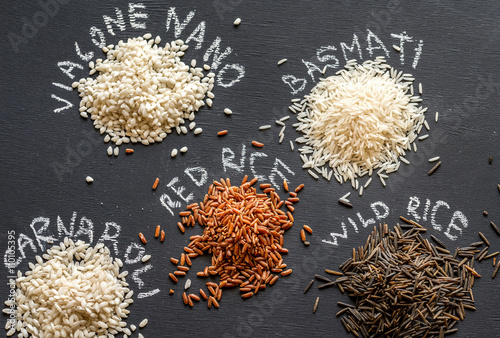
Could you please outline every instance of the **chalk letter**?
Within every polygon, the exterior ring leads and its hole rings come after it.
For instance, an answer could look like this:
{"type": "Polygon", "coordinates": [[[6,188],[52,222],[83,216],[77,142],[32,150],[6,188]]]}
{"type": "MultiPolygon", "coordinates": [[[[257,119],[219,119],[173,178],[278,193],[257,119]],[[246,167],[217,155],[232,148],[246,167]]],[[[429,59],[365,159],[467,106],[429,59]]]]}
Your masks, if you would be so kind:
{"type": "Polygon", "coordinates": [[[273,170],[272,168],[271,173],[269,176],[269,181],[279,190],[281,189],[279,184],[276,183],[275,178],[276,174],[284,180],[287,179],[287,181],[289,181],[282,171],[279,170],[278,167],[279,166],[283,167],[287,172],[293,175],[295,175],[295,173],[279,159],[277,157],[273,165],[273,170]]]}
{"type": "Polygon", "coordinates": [[[331,238],[332,236],[332,241],[327,240],[323,239],[322,242],[333,245],[338,246],[338,243],[337,238],[339,237],[343,239],[347,239],[347,230],[345,225],[343,221],[342,224],[343,234],[337,233],[330,233],[331,238]]]}
{"type": "Polygon", "coordinates": [[[420,200],[417,198],[419,197],[413,196],[415,197],[410,197],[410,198],[407,209],[407,214],[412,216],[414,219],[414,220],[418,222],[420,220],[420,216],[418,214],[416,210],[420,205],[420,200]]]}
{"type": "Polygon", "coordinates": [[[456,219],[462,223],[463,227],[463,228],[467,228],[468,224],[468,221],[466,217],[463,213],[459,211],[455,211],[449,224],[444,234],[451,240],[455,240],[459,237],[455,235],[453,235],[449,232],[453,229],[456,230],[461,234],[462,234],[462,229],[458,226],[455,223],[456,219]]]}
{"type": "Polygon", "coordinates": [[[185,41],[187,43],[192,40],[196,41],[197,43],[195,47],[195,49],[199,49],[201,48],[204,41],[204,40],[206,25],[205,21],[203,21],[199,23],[197,27],[190,35],[185,41]]]}
{"type": "Polygon", "coordinates": [[[376,219],[379,220],[386,218],[389,214],[389,207],[384,203],[380,201],[379,201],[372,203],[370,206],[376,216],[376,219]],[[384,213],[385,214],[381,215],[379,210],[376,208],[379,206],[384,209],[384,213]]]}
{"type": "Polygon", "coordinates": [[[387,49],[380,38],[376,35],[369,29],[367,29],[368,33],[367,38],[367,43],[368,45],[366,49],[368,50],[370,56],[373,56],[373,51],[376,50],[380,49],[384,51],[387,58],[391,58],[387,49]],[[372,38],[378,45],[378,47],[373,47],[372,42],[372,38]]]}
{"type": "Polygon", "coordinates": [[[441,206],[445,206],[448,209],[450,209],[450,206],[445,202],[440,200],[438,201],[437,201],[432,210],[431,215],[431,223],[434,229],[438,231],[442,231],[442,225],[436,223],[435,217],[438,210],[441,206]]]}
{"type": "Polygon", "coordinates": [[[189,168],[185,169],[184,173],[191,178],[194,183],[199,187],[203,185],[207,182],[208,176],[207,170],[205,168],[201,167],[192,167],[194,168],[189,168]],[[197,174],[200,176],[196,177],[192,174],[197,174]]]}
{"type": "Polygon", "coordinates": [[[115,34],[114,30],[113,29],[112,24],[114,24],[121,30],[119,31],[123,31],[126,29],[126,25],[123,16],[122,12],[119,8],[115,7],[116,19],[112,18],[109,16],[103,15],[103,19],[109,33],[114,36],[115,34]]]}
{"type": "Polygon", "coordinates": [[[237,163],[232,162],[235,158],[235,153],[229,148],[225,148],[227,147],[222,148],[222,161],[224,172],[227,172],[227,168],[229,168],[234,169],[240,173],[242,173],[244,169],[245,163],[245,158],[246,146],[242,144],[241,156],[240,161],[240,165],[235,164],[237,163]],[[230,155],[226,157],[226,153],[229,153],[230,155]]]}
{"type": "Polygon", "coordinates": [[[140,12],[136,12],[137,8],[141,9],[145,9],[146,8],[144,4],[142,3],[129,3],[129,19],[131,27],[135,29],[146,29],[146,23],[144,22],[137,22],[136,19],[146,19],[149,17],[148,14],[140,12]]]}
{"type": "MultiPolygon", "coordinates": [[[[105,229],[98,242],[99,243],[103,243],[106,241],[112,242],[115,254],[117,255],[119,254],[118,245],[118,241],[117,239],[120,234],[121,230],[121,226],[114,222],[106,222],[105,225],[105,229]],[[115,230],[113,235],[110,234],[110,229],[112,226],[115,230]]],[[[83,218],[82,216],[82,220],[83,222],[83,218]]]]}
{"type": "Polygon", "coordinates": [[[206,51],[203,57],[203,61],[207,62],[212,54],[214,54],[212,64],[211,66],[212,70],[216,70],[224,58],[225,58],[230,55],[232,51],[232,47],[226,47],[225,51],[221,54],[220,51],[220,47],[221,39],[220,37],[216,37],[216,38],[211,45],[206,51]]]}
{"type": "Polygon", "coordinates": [[[362,56],[362,50],[361,50],[358,38],[356,34],[353,34],[353,38],[351,46],[349,47],[343,42],[340,43],[345,61],[347,62],[351,57],[347,55],[346,51],[347,49],[350,53],[354,53],[356,47],[359,55],[360,60],[361,59],[363,59],[362,56]]]}
{"type": "Polygon", "coordinates": [[[190,22],[194,16],[195,14],[195,10],[189,12],[185,19],[184,19],[182,23],[180,23],[178,16],[177,16],[175,7],[170,7],[167,14],[166,27],[166,31],[168,32],[170,28],[170,25],[173,18],[175,27],[174,30],[174,34],[175,38],[179,38],[181,34],[185,28],[190,22]]]}

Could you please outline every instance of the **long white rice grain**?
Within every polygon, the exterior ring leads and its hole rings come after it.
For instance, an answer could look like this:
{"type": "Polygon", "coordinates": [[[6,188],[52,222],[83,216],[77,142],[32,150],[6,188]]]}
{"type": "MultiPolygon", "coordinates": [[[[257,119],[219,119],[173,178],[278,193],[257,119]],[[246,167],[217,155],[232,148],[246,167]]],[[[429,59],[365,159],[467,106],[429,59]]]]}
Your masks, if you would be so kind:
{"type": "Polygon", "coordinates": [[[278,66],[286,62],[287,60],[288,59],[284,58],[280,60],[279,60],[277,64],[278,64],[278,66]]]}
{"type": "Polygon", "coordinates": [[[434,162],[439,160],[440,158],[440,156],[435,156],[437,157],[433,157],[428,160],[430,162],[434,162]]]}
{"type": "Polygon", "coordinates": [[[271,128],[273,126],[269,125],[263,125],[259,127],[259,130],[266,130],[271,128]]]}

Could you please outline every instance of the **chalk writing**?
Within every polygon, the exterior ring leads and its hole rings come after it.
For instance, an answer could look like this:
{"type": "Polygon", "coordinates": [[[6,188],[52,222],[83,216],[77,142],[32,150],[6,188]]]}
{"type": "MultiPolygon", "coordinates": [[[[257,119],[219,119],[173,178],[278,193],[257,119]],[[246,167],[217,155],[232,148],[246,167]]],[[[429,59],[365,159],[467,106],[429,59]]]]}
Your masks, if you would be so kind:
{"type": "MultiPolygon", "coordinates": [[[[249,154],[249,165],[251,173],[260,180],[264,181],[268,180],[272,183],[276,190],[280,190],[281,182],[277,183],[275,180],[276,175],[290,182],[290,176],[296,175],[282,160],[275,158],[271,169],[268,174],[259,173],[255,164],[258,158],[266,158],[269,156],[262,152],[255,151],[249,154]],[[286,174],[282,171],[286,171],[286,174]]],[[[240,152],[239,165],[237,160],[235,163],[236,154],[231,148],[227,147],[222,148],[222,164],[225,173],[230,169],[236,170],[237,172],[242,173],[245,171],[246,146],[242,143],[240,152]]],[[[258,167],[261,168],[266,166],[259,165],[258,167]]]]}
{"type": "MultiPolygon", "coordinates": [[[[341,51],[343,57],[346,62],[353,58],[363,60],[363,49],[361,45],[357,34],[354,34],[350,45],[345,42],[339,42],[340,49],[333,45],[322,46],[315,50],[316,58],[309,60],[302,60],[303,63],[313,83],[316,82],[315,72],[321,77],[325,68],[338,69],[341,63],[335,53],[341,51]]],[[[412,67],[416,68],[422,54],[423,40],[415,41],[403,31],[402,33],[390,33],[391,39],[397,39],[401,50],[399,57],[400,64],[404,65],[408,53],[405,54],[405,45],[411,44],[415,45],[413,59],[412,67]]],[[[379,56],[391,57],[389,50],[383,40],[370,29],[366,29],[366,44],[364,47],[369,57],[379,56]]],[[[282,78],[283,83],[290,87],[292,96],[304,90],[308,82],[306,78],[299,78],[291,74],[284,74],[282,78]]]]}
{"type": "MultiPolygon", "coordinates": [[[[462,234],[462,230],[468,226],[468,218],[460,211],[454,211],[447,226],[438,223],[438,212],[441,216],[439,218],[442,219],[448,217],[450,213],[445,211],[451,209],[450,205],[446,202],[438,199],[434,204],[430,212],[430,219],[432,228],[437,231],[443,231],[445,228],[444,235],[452,241],[459,239],[455,233],[462,234]]],[[[407,214],[413,218],[417,222],[421,221],[425,222],[421,225],[424,225],[427,220],[431,203],[431,200],[427,198],[424,207],[420,208],[421,204],[420,199],[416,196],[412,196],[409,200],[407,208],[407,214]]]]}
{"type": "MultiPolygon", "coordinates": [[[[128,21],[123,10],[118,7],[113,7],[114,13],[102,15],[104,30],[96,26],[90,27],[89,32],[91,43],[100,50],[108,44],[105,33],[114,38],[118,32],[123,32],[129,29],[138,30],[146,30],[149,17],[145,3],[129,2],[128,7],[128,21]]],[[[219,86],[225,88],[231,87],[242,80],[245,75],[245,67],[238,63],[229,63],[223,64],[228,57],[233,54],[233,49],[229,46],[222,47],[222,38],[217,36],[208,47],[203,55],[203,62],[210,62],[212,72],[218,71],[214,82],[219,86]]],[[[184,39],[186,43],[195,42],[194,49],[201,49],[205,42],[206,22],[202,21],[195,23],[194,18],[197,10],[190,10],[184,19],[179,18],[175,7],[170,7],[167,13],[165,23],[165,32],[171,33],[175,39],[184,39]],[[186,30],[196,24],[194,29],[190,32],[186,30]]],[[[74,61],[62,61],[57,63],[57,67],[72,80],[76,79],[75,70],[80,70],[78,77],[84,77],[89,75],[84,72],[84,66],[74,61]]],[[[91,61],[95,56],[95,51],[86,49],[84,52],[79,41],[74,42],[76,58],[85,62],[91,61]]],[[[54,109],[54,112],[59,113],[73,107],[73,103],[59,95],[51,94],[51,98],[59,102],[63,102],[65,105],[54,109]]],[[[71,83],[52,82],[55,87],[69,91],[71,83]]]]}
{"type": "MultiPolygon", "coordinates": [[[[424,226],[430,215],[430,225],[434,230],[442,232],[449,240],[456,241],[463,231],[468,225],[468,218],[460,211],[455,211],[451,214],[451,218],[446,226],[438,223],[438,219],[437,215],[441,212],[439,219],[447,216],[446,210],[450,210],[450,206],[447,202],[439,200],[435,202],[431,208],[432,203],[430,199],[426,199],[425,205],[421,204],[420,199],[415,196],[411,196],[408,200],[406,210],[409,217],[417,222],[423,222],[424,226]]],[[[334,232],[330,233],[330,238],[321,240],[323,243],[338,246],[338,239],[347,239],[349,231],[348,224],[350,225],[355,233],[359,233],[359,228],[366,228],[376,226],[380,221],[389,217],[390,213],[390,209],[388,205],[381,201],[377,201],[370,204],[370,208],[373,213],[372,217],[366,218],[359,212],[356,213],[356,217],[347,217],[347,224],[343,220],[341,223],[342,232],[334,232]]]]}

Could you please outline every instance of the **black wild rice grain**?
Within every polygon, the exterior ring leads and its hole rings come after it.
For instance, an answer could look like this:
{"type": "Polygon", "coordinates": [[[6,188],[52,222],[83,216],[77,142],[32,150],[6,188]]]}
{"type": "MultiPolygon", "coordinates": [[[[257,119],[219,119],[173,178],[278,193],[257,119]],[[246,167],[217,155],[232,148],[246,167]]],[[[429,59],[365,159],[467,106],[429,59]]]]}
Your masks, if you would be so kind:
{"type": "Polygon", "coordinates": [[[446,245],[440,240],[433,235],[430,235],[431,239],[435,241],[437,244],[443,248],[446,248],[446,245]]]}
{"type": "Polygon", "coordinates": [[[323,284],[320,284],[318,287],[318,289],[322,289],[330,287],[335,285],[337,283],[334,281],[326,283],[323,284]]]}
{"type": "Polygon", "coordinates": [[[485,244],[486,246],[490,246],[490,243],[486,237],[480,232],[478,233],[481,238],[485,244]]]}
{"type": "Polygon", "coordinates": [[[328,278],[318,274],[316,274],[313,276],[317,279],[326,283],[332,282],[332,280],[328,278]]]}
{"type": "Polygon", "coordinates": [[[491,220],[490,223],[491,226],[500,237],[500,230],[491,220]]]}
{"type": "Polygon", "coordinates": [[[494,271],[492,275],[492,279],[493,277],[494,279],[497,274],[500,267],[500,260],[495,267],[494,271]]]}
{"type": "Polygon", "coordinates": [[[317,310],[319,302],[319,295],[316,299],[316,300],[313,307],[313,315],[317,310]]]}
{"type": "Polygon", "coordinates": [[[312,279],[308,284],[304,290],[304,293],[307,293],[308,291],[312,286],[314,282],[314,279],[312,279]]]}
{"type": "MultiPolygon", "coordinates": [[[[465,309],[475,309],[472,288],[474,278],[479,276],[473,267],[474,255],[480,251],[473,246],[459,248],[453,257],[444,246],[439,248],[421,236],[422,228],[412,222],[409,230],[398,225],[391,231],[385,224],[375,227],[364,246],[354,251],[351,257],[339,267],[344,275],[335,280],[339,289],[346,291],[354,300],[354,305],[338,302],[343,309],[337,313],[347,331],[358,337],[436,337],[446,335],[457,331],[454,327],[458,321],[465,319],[465,309]]],[[[480,253],[484,257],[487,247],[480,253]]],[[[404,222],[411,222],[403,218],[404,222]]]]}
{"type": "Polygon", "coordinates": [[[493,161],[493,157],[491,155],[489,158],[489,164],[491,165],[493,161]]]}
{"type": "Polygon", "coordinates": [[[442,162],[440,160],[428,173],[429,176],[433,174],[440,166],[442,162]]]}

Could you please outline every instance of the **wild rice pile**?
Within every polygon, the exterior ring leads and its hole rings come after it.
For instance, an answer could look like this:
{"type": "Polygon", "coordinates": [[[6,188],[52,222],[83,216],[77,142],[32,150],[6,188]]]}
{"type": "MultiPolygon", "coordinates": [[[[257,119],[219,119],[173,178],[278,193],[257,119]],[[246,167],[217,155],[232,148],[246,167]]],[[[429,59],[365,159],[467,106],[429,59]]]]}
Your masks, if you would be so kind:
{"type": "Polygon", "coordinates": [[[212,92],[215,73],[210,73],[204,78],[203,68],[195,68],[196,62],[192,60],[192,68],[180,60],[188,46],[181,40],[172,41],[163,47],[159,46],[161,38],[152,39],[149,33],[142,37],[134,38],[119,42],[116,46],[110,45],[102,49],[108,54],[105,60],[98,59],[95,64],[90,62],[90,75],[99,72],[96,78],[84,78],[72,85],[79,90],[81,99],[80,106],[80,116],[85,117],[91,116],[95,127],[102,134],[106,133],[105,142],[111,141],[118,145],[122,143],[139,142],[145,145],[162,141],[174,128],[179,133],[187,133],[187,128],[181,125],[188,119],[192,122],[195,113],[204,103],[205,94],[209,97],[206,101],[210,107],[214,96],[212,92]]]}
{"type": "MultiPolygon", "coordinates": [[[[378,170],[383,182],[383,170],[387,173],[397,171],[400,165],[400,158],[404,157],[419,133],[424,122],[426,109],[417,106],[422,98],[413,95],[413,76],[398,72],[386,63],[384,57],[378,57],[373,61],[369,60],[360,65],[354,60],[349,61],[346,66],[335,75],[321,80],[302,101],[295,99],[290,109],[294,112],[299,112],[297,118],[299,122],[293,126],[304,134],[295,141],[305,144],[298,150],[304,163],[303,167],[308,169],[317,177],[316,172],[329,180],[333,175],[341,183],[351,180],[354,188],[359,189],[358,178],[367,174],[372,175],[373,170],[378,170]]],[[[405,158],[404,163],[410,163],[405,158]]]]}
{"type": "Polygon", "coordinates": [[[473,267],[475,247],[457,249],[453,256],[443,247],[434,245],[419,234],[427,229],[411,225],[408,230],[398,224],[392,231],[385,224],[375,228],[363,247],[353,250],[353,256],[340,266],[344,276],[337,278],[336,283],[342,292],[346,291],[355,301],[355,305],[338,302],[344,308],[338,313],[345,328],[355,336],[372,337],[440,337],[457,331],[456,323],[465,318],[465,309],[475,310],[472,289],[475,276],[480,277],[473,267]]]}
{"type": "MultiPolygon", "coordinates": [[[[17,321],[14,327],[8,327],[7,335],[11,336],[17,331],[20,337],[85,337],[104,336],[109,337],[124,331],[128,331],[125,320],[129,312],[126,308],[133,302],[132,297],[133,292],[129,290],[125,277],[127,272],[119,273],[122,263],[119,259],[113,259],[108,248],[100,244],[93,248],[82,241],[74,242],[66,237],[63,242],[47,250],[43,257],[36,256],[37,264],[29,263],[30,270],[23,275],[19,270],[16,282],[17,292],[15,303],[17,307],[17,321]]],[[[12,305],[7,301],[6,306],[12,305]]]]}
{"type": "MultiPolygon", "coordinates": [[[[297,193],[303,186],[290,193],[291,197],[284,202],[269,184],[261,184],[264,193],[259,193],[251,186],[257,181],[256,177],[248,183],[246,176],[240,186],[231,186],[229,179],[216,181],[210,186],[203,202],[190,204],[187,211],[181,213],[184,225],[194,226],[195,221],[204,227],[202,235],[191,236],[189,245],[185,248],[180,260],[172,258],[172,262],[179,265],[177,271],[170,275],[175,282],[178,276],[184,276],[189,268],[184,266],[184,262],[191,266],[190,259],[208,252],[211,256],[211,265],[196,274],[200,277],[207,277],[211,275],[220,275],[220,283],[207,282],[207,288],[211,295],[208,301],[208,307],[217,306],[222,294],[222,288],[238,286],[243,298],[247,298],[266,288],[266,284],[274,284],[280,276],[286,276],[292,272],[283,261],[282,255],[288,252],[284,245],[283,233],[292,227],[294,220],[290,210],[286,212],[280,209],[285,203],[293,211],[292,203],[298,202],[297,193]]],[[[185,303],[193,304],[185,296],[185,303]]]]}

